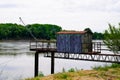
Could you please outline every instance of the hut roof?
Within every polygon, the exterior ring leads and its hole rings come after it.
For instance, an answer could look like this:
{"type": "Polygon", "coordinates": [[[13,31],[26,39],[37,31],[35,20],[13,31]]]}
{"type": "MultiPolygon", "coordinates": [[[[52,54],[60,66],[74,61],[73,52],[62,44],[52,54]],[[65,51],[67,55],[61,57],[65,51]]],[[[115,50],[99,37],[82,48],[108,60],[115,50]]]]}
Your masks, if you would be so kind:
{"type": "Polygon", "coordinates": [[[85,34],[87,32],[85,31],[60,31],[62,32],[57,32],[57,34],[85,34]]]}

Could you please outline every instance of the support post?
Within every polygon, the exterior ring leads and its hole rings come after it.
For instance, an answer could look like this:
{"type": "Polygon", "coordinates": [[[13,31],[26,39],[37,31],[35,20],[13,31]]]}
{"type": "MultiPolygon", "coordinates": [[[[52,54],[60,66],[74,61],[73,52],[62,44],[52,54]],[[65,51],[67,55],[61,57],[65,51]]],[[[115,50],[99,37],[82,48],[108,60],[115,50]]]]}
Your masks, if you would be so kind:
{"type": "Polygon", "coordinates": [[[54,52],[51,52],[51,74],[54,74],[54,52]]]}
{"type": "Polygon", "coordinates": [[[34,77],[38,76],[38,71],[39,59],[39,53],[37,51],[35,54],[35,66],[34,70],[35,68],[34,77]]]}

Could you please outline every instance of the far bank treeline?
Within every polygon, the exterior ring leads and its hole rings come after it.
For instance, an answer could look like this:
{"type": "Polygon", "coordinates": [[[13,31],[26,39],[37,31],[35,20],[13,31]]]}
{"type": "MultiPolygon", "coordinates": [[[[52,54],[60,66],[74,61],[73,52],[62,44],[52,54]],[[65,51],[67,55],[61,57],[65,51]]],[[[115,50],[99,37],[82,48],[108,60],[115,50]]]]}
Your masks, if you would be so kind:
{"type": "MultiPolygon", "coordinates": [[[[34,39],[32,35],[31,36],[31,32],[37,39],[48,39],[46,40],[52,39],[56,39],[56,32],[58,32],[62,30],[62,28],[60,26],[51,24],[30,24],[25,26],[17,24],[7,23],[1,23],[0,26],[0,40],[21,40],[21,39],[23,40],[34,39]]],[[[103,39],[103,34],[101,33],[94,32],[93,35],[93,39],[103,39]]],[[[89,29],[88,27],[87,29],[89,29]]]]}

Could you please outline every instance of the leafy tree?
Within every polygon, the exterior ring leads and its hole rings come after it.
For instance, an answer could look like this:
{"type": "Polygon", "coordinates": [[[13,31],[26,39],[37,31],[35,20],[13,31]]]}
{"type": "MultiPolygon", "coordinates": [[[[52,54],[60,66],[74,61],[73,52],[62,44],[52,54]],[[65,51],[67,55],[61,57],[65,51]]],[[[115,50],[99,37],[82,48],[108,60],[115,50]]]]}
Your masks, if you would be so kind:
{"type": "Polygon", "coordinates": [[[32,35],[33,33],[35,37],[39,39],[55,39],[56,37],[56,32],[60,31],[63,29],[59,26],[50,24],[33,24],[25,26],[29,28],[28,29],[32,32],[32,35]]]}
{"type": "Polygon", "coordinates": [[[120,25],[119,23],[119,27],[116,28],[116,27],[110,24],[109,25],[109,29],[107,30],[105,30],[104,34],[104,38],[105,38],[104,42],[110,50],[112,50],[115,54],[119,53],[120,49],[120,25]]]}
{"type": "Polygon", "coordinates": [[[61,31],[62,28],[60,26],[49,24],[33,24],[24,26],[22,25],[9,23],[2,24],[1,22],[0,27],[0,40],[6,40],[13,39],[11,40],[16,39],[33,39],[33,37],[36,37],[38,39],[48,39],[46,40],[51,39],[55,39],[56,37],[56,32],[61,31]]]}
{"type": "Polygon", "coordinates": [[[94,32],[93,35],[93,39],[97,40],[101,40],[104,39],[104,35],[102,33],[94,32]]]}
{"type": "Polygon", "coordinates": [[[94,32],[94,34],[90,28],[86,28],[83,30],[88,32],[88,33],[92,34],[92,39],[99,40],[103,39],[104,37],[104,35],[102,33],[94,32]]]}
{"type": "Polygon", "coordinates": [[[85,28],[84,31],[86,31],[91,34],[93,34],[92,30],[89,28],[85,28]]]}

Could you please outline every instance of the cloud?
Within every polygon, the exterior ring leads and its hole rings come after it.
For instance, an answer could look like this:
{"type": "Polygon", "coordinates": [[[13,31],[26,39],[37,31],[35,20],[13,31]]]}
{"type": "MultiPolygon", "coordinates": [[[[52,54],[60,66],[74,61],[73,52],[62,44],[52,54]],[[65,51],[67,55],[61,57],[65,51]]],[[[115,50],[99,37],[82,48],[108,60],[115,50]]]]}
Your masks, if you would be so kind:
{"type": "Polygon", "coordinates": [[[118,0],[104,0],[106,1],[102,0],[68,0],[70,1],[64,0],[58,0],[62,3],[60,4],[63,4],[62,10],[63,8],[65,11],[72,12],[83,12],[81,11],[85,12],[83,11],[88,12],[98,11],[113,12],[120,12],[120,1],[118,0]]]}
{"type": "Polygon", "coordinates": [[[21,17],[24,19],[27,24],[32,23],[48,23],[57,24],[63,26],[63,29],[73,29],[77,30],[87,27],[85,26],[89,26],[95,31],[100,31],[100,29],[102,30],[101,31],[106,28],[107,24],[110,23],[115,24],[119,22],[117,21],[120,21],[120,0],[10,0],[0,0],[0,9],[1,11],[0,16],[1,20],[0,22],[13,22],[19,23],[19,22],[18,18],[21,17]],[[99,29],[97,28],[101,28],[99,29]],[[83,27],[80,27],[81,26],[83,27]]]}
{"type": "Polygon", "coordinates": [[[20,0],[0,0],[0,7],[1,9],[4,8],[2,9],[8,8],[6,9],[12,8],[16,8],[25,7],[24,2],[26,1],[20,0]]]}
{"type": "Polygon", "coordinates": [[[19,5],[13,4],[0,4],[0,8],[17,8],[18,6],[19,5]]]}

